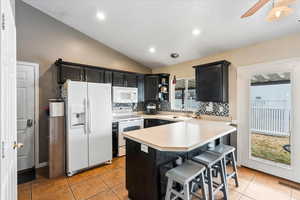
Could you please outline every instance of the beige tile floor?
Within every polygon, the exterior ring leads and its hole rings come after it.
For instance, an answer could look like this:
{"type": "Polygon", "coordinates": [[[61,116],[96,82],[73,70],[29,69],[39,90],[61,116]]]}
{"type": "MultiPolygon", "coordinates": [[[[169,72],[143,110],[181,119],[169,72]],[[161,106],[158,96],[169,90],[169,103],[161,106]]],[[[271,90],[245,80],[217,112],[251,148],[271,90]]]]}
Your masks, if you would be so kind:
{"type": "MultiPolygon", "coordinates": [[[[123,200],[127,199],[127,191],[125,188],[125,158],[114,159],[112,164],[103,166],[89,170],[71,177],[62,177],[54,179],[48,179],[43,176],[45,170],[38,171],[38,179],[32,182],[19,185],[18,190],[18,200],[123,200]]],[[[300,200],[300,191],[277,183],[280,179],[269,175],[245,168],[239,168],[239,178],[240,186],[236,189],[233,181],[230,181],[229,188],[230,200],[300,200]]],[[[218,199],[222,199],[222,194],[218,195],[218,199]]]]}

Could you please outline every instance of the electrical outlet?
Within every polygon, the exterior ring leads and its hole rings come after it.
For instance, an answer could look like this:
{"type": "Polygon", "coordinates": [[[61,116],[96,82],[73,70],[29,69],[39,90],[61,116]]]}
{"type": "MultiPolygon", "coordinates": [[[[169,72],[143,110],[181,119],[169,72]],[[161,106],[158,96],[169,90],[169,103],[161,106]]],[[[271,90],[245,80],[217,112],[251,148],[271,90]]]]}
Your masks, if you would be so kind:
{"type": "Polygon", "coordinates": [[[144,153],[148,153],[148,146],[144,144],[141,144],[141,151],[146,152],[144,153]]]}

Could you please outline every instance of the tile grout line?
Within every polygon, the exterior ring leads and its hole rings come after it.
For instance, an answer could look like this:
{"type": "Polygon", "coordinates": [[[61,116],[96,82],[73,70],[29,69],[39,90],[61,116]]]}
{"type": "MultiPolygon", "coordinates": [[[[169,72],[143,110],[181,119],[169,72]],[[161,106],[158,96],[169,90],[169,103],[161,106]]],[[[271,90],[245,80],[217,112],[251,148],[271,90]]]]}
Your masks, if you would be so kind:
{"type": "MultiPolygon", "coordinates": [[[[72,186],[77,185],[81,183],[83,183],[87,181],[91,178],[96,178],[96,177],[100,178],[102,183],[107,187],[107,189],[100,192],[98,192],[94,195],[91,196],[85,199],[90,199],[99,194],[103,192],[107,192],[108,191],[112,192],[116,198],[121,200],[114,190],[114,188],[121,185],[122,183],[117,184],[110,187],[103,179],[102,177],[106,174],[115,172],[115,170],[125,170],[125,168],[120,165],[116,165],[115,168],[111,169],[109,169],[100,174],[93,175],[89,176],[83,180],[77,182],[73,184],[72,185],[70,179],[68,176],[62,177],[66,179],[68,187],[70,190],[74,199],[74,200],[78,200],[72,188],[72,186]]],[[[30,200],[34,199],[33,198],[33,185],[31,182],[30,187],[30,200]]]]}
{"type": "MultiPolygon", "coordinates": [[[[113,171],[121,168],[122,167],[118,167],[114,169],[110,169],[102,174],[98,174],[93,176],[89,176],[85,179],[81,181],[79,181],[75,183],[74,182],[71,186],[79,184],[79,183],[87,181],[89,178],[98,177],[100,176],[101,177],[106,174],[110,172],[111,171],[113,171]]],[[[85,173],[85,171],[80,172],[83,173],[85,173]]],[[[66,178],[69,179],[69,177],[66,178]]]]}
{"type": "Polygon", "coordinates": [[[78,200],[77,199],[73,191],[68,178],[67,176],[67,180],[68,186],[71,192],[74,199],[74,200],[78,200]]]}
{"type": "Polygon", "coordinates": [[[32,193],[33,193],[32,189],[32,185],[33,185],[31,182],[30,187],[30,200],[34,199],[33,198],[32,195],[33,197],[32,193]]]}
{"type": "MultiPolygon", "coordinates": [[[[101,177],[101,175],[96,175],[98,176],[92,176],[88,178],[92,178],[97,177],[101,178],[101,180],[103,183],[107,188],[108,189],[98,192],[95,194],[83,200],[88,200],[96,196],[101,193],[108,191],[110,191],[114,194],[115,194],[118,199],[120,198],[114,193],[114,192],[112,188],[114,187],[111,187],[107,184],[105,182],[101,177]]],[[[75,199],[76,200],[78,200],[75,196],[72,189],[71,185],[70,185],[69,184],[69,180],[68,182],[68,186],[69,185],[71,190],[73,195],[75,199]]],[[[85,182],[89,180],[84,180],[80,182],[75,184],[74,185],[84,182],[85,182]]],[[[112,169],[111,171],[115,170],[116,169],[112,169]]],[[[115,186],[121,185],[119,184],[115,186]]],[[[117,169],[119,169],[118,167],[117,169]]]]}

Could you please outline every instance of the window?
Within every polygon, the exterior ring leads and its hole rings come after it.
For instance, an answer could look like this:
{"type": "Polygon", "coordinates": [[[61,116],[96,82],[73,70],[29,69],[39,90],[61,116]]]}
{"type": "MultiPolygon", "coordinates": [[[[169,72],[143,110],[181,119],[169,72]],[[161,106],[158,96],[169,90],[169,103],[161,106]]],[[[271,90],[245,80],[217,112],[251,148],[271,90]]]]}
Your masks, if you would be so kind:
{"type": "Polygon", "coordinates": [[[196,96],[195,79],[193,78],[189,79],[180,79],[176,81],[176,84],[174,88],[174,93],[172,103],[172,110],[185,111],[196,111],[198,108],[198,102],[196,102],[196,96]]]}

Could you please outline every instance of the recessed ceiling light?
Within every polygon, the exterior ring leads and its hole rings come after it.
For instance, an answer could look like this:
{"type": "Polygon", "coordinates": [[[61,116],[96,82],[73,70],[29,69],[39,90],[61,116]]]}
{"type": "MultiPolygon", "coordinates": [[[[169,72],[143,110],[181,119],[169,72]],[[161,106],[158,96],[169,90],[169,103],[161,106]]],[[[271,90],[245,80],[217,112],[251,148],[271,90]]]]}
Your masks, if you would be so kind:
{"type": "Polygon", "coordinates": [[[155,53],[156,51],[157,50],[153,47],[150,47],[149,50],[150,53],[155,53]]]}
{"type": "Polygon", "coordinates": [[[104,21],[106,19],[106,15],[102,12],[98,11],[100,12],[97,12],[97,15],[96,15],[99,20],[104,21]]]}
{"type": "Polygon", "coordinates": [[[172,53],[171,52],[170,57],[175,59],[179,57],[179,54],[177,53],[172,53]]]}
{"type": "Polygon", "coordinates": [[[192,34],[196,36],[200,34],[202,32],[198,29],[194,29],[192,32],[192,34]]]}

